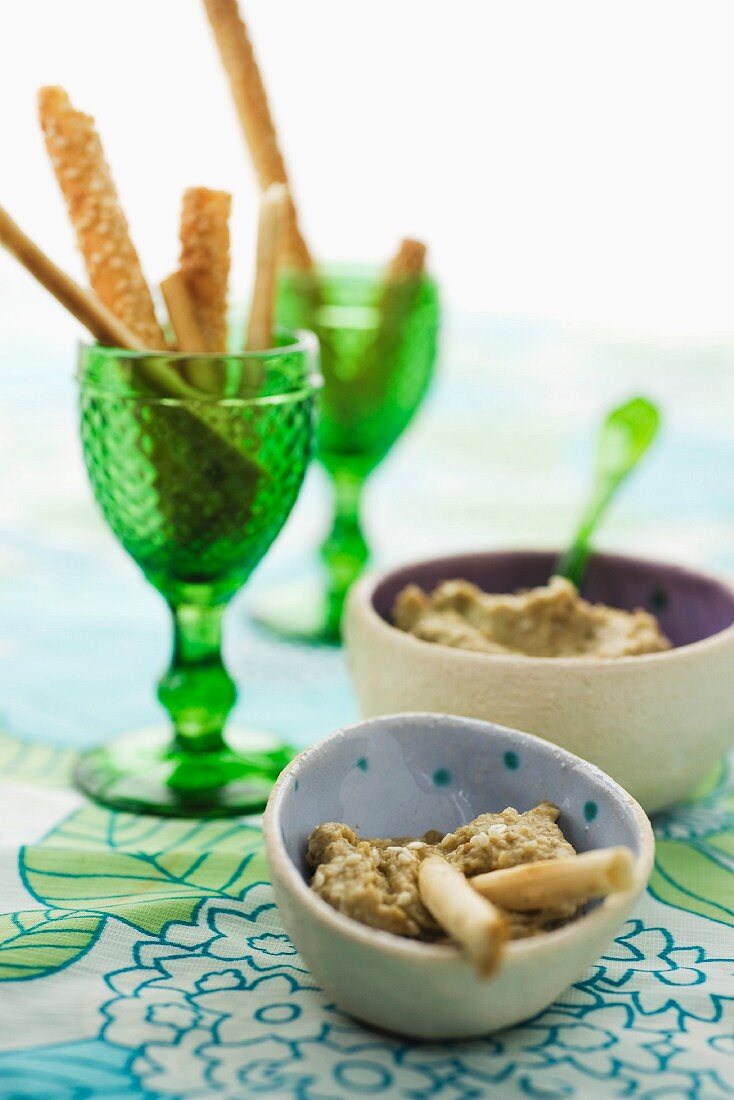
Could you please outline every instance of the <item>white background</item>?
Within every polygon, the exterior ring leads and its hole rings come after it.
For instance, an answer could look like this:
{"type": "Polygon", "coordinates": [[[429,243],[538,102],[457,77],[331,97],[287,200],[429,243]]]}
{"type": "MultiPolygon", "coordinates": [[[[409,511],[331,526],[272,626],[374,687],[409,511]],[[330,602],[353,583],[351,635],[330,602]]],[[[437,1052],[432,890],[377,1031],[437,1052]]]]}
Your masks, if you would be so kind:
{"type": "MultiPolygon", "coordinates": [[[[734,10],[729,0],[369,0],[246,0],[245,9],[270,94],[309,241],[318,257],[381,260],[406,233],[426,238],[448,302],[469,312],[542,317],[665,341],[734,339],[733,218],[734,66],[730,63],[734,10]]],[[[248,293],[256,204],[255,184],[208,27],[199,0],[0,0],[1,203],[61,263],[80,278],[82,269],[41,141],[35,114],[35,92],[44,83],[63,83],[77,106],[95,115],[149,279],[155,283],[175,265],[180,194],[195,183],[230,189],[235,194],[235,295],[248,293]]],[[[65,339],[73,326],[6,256],[0,256],[0,337],[19,335],[31,326],[65,339]]]]}

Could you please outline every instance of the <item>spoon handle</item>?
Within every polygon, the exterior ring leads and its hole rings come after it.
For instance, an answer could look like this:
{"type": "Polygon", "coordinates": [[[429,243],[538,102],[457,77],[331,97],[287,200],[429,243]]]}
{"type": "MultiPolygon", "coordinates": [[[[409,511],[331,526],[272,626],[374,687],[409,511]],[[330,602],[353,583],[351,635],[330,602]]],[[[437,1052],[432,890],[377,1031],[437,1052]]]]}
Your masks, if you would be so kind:
{"type": "Polygon", "coordinates": [[[589,558],[592,552],[591,539],[598,522],[617,486],[618,482],[608,482],[599,486],[580,523],[572,542],[558,558],[553,571],[555,575],[567,578],[578,588],[584,576],[589,558]]]}
{"type": "Polygon", "coordinates": [[[630,475],[657,435],[660,419],[659,408],[645,397],[636,397],[611,410],[605,419],[600,431],[593,489],[590,500],[571,545],[557,560],[554,573],[568,579],[578,588],[583,578],[591,551],[591,538],[611,500],[621,485],[630,475]]]}

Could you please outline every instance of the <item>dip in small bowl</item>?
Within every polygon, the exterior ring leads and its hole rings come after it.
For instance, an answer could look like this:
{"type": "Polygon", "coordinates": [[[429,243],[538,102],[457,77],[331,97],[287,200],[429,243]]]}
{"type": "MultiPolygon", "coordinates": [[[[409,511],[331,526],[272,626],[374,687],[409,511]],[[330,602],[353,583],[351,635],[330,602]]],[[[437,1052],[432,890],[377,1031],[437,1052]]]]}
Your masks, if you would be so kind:
{"type": "Polygon", "coordinates": [[[538,738],[476,720],[433,714],[385,716],[345,728],[304,752],[285,770],[272,792],[265,818],[265,841],[275,897],[284,926],[318,982],[343,1010],[373,1026],[424,1039],[468,1038],[508,1027],[539,1013],[585,971],[617,933],[644,888],[652,867],[654,845],[650,825],[638,804],[612,780],[590,764],[538,738]],[[589,905],[584,913],[559,928],[506,943],[498,965],[488,979],[481,978],[453,944],[424,943],[370,927],[336,910],[312,889],[306,848],[313,829],[325,821],[341,822],[369,837],[419,836],[433,829],[448,833],[486,812],[500,812],[510,805],[522,813],[547,799],[560,809],[559,825],[577,853],[623,845],[634,854],[632,886],[589,905]]]}
{"type": "Polygon", "coordinates": [[[534,657],[523,654],[476,652],[419,639],[393,625],[392,614],[397,596],[410,584],[429,592],[443,581],[466,579],[488,593],[510,593],[547,584],[558,555],[543,551],[504,551],[436,558],[365,577],[351,592],[345,620],[345,636],[355,686],[364,716],[419,710],[477,717],[533,732],[596,764],[622,784],[650,814],[685,797],[734,741],[734,591],[722,581],[707,574],[667,564],[616,555],[596,554],[590,563],[582,594],[587,600],[628,611],[640,608],[655,615],[673,648],[658,652],[619,657],[534,657]]]}

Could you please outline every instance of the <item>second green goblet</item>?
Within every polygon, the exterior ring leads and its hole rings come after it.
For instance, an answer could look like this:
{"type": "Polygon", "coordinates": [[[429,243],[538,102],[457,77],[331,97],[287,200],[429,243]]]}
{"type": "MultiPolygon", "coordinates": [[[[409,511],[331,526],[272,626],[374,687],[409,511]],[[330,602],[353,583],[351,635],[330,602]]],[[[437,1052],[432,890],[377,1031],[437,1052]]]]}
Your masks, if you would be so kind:
{"type": "Polygon", "coordinates": [[[287,745],[257,742],[225,733],[225,724],[236,699],[236,688],[221,659],[222,619],[226,606],[267,551],[288,516],[299,491],[312,446],[316,394],[319,384],[316,341],[310,333],[282,334],[275,349],[238,355],[192,356],[132,352],[98,346],[81,346],[79,366],[81,430],[85,461],[97,501],[114,534],[171,607],[174,627],[172,664],[159,683],[158,698],[170,715],[171,728],[124,737],[84,754],[76,770],[78,784],[95,799],[118,809],[170,815],[212,816],[262,810],[275,777],[294,753],[287,745]]]}
{"type": "Polygon", "coordinates": [[[319,338],[324,386],[320,399],[317,456],[332,482],[334,497],[333,523],[320,549],[323,577],[321,583],[297,583],[263,593],[255,608],[255,620],[283,635],[316,642],[339,642],[343,606],[350,587],[365,567],[370,553],[361,522],[362,494],[366,479],[383,459],[412,420],[428,388],[435,364],[439,321],[438,289],[426,275],[389,283],[378,267],[332,266],[312,272],[287,271],[280,279],[277,307],[279,321],[286,326],[312,329],[319,338]]]}

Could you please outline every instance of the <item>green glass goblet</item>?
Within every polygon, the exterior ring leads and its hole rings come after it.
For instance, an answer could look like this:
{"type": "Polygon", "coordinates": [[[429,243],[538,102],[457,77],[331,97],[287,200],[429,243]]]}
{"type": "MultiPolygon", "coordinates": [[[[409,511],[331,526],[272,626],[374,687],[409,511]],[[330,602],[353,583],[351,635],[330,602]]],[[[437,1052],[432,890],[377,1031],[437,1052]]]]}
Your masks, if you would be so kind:
{"type": "Polygon", "coordinates": [[[323,583],[310,587],[301,583],[264,593],[255,608],[255,620],[281,634],[317,642],[338,642],[345,598],[352,584],[364,569],[370,555],[361,520],[362,495],[366,479],[383,460],[413,418],[429,386],[435,364],[439,323],[439,302],[436,284],[426,276],[386,284],[383,269],[351,266],[327,266],[314,273],[291,271],[280,276],[277,308],[280,324],[313,330],[319,338],[323,378],[317,439],[317,456],[333,485],[334,503],[332,525],[320,549],[323,583]]]}
{"type": "Polygon", "coordinates": [[[236,688],[221,659],[222,621],[226,606],[267,551],[286,520],[298,495],[313,442],[318,351],[312,333],[282,333],[274,350],[236,355],[198,356],[134,352],[98,346],[81,346],[79,365],[81,434],[85,461],[97,502],[116,537],[171,607],[174,627],[172,664],[159,682],[158,698],[170,716],[172,728],[126,736],[84,754],[77,767],[76,782],[91,797],[117,809],[170,815],[213,816],[262,810],[273,781],[294,753],[286,744],[261,742],[223,730],[236,698],[236,688]]]}

